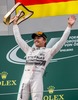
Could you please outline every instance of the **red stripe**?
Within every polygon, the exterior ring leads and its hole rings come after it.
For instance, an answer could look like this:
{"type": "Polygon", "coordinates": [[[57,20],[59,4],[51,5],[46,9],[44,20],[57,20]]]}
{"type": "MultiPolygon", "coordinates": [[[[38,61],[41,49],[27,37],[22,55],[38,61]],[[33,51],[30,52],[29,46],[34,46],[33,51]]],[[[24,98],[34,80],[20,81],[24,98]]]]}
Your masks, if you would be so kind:
{"type": "Polygon", "coordinates": [[[17,2],[15,3],[20,2],[25,5],[30,5],[41,4],[52,3],[57,2],[55,3],[60,2],[66,2],[71,0],[14,0],[17,2]]]}

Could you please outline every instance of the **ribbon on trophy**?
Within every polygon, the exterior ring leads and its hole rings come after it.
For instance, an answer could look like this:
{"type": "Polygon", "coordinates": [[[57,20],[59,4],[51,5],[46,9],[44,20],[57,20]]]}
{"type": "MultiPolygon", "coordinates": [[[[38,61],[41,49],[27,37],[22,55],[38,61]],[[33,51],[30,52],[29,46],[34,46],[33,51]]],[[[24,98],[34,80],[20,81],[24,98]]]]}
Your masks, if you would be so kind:
{"type": "Polygon", "coordinates": [[[30,10],[25,6],[21,3],[19,1],[18,4],[17,2],[9,12],[8,10],[8,13],[4,16],[3,21],[6,25],[8,25],[12,23],[14,19],[14,15],[12,15],[15,10],[16,12],[17,8],[18,10],[17,16],[19,16],[19,19],[17,23],[18,24],[25,20],[29,18],[33,15],[34,12],[30,10]],[[12,18],[12,16],[13,16],[13,17],[12,18]]]}

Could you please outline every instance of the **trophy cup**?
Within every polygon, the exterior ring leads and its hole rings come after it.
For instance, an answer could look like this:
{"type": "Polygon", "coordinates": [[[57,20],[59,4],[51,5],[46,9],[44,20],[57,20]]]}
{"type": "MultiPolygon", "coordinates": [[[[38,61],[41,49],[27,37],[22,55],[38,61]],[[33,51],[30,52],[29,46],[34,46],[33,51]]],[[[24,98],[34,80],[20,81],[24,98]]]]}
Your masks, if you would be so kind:
{"type": "Polygon", "coordinates": [[[17,24],[18,24],[25,20],[29,18],[33,15],[34,12],[30,10],[25,6],[21,3],[19,1],[18,4],[17,2],[9,12],[8,10],[8,13],[4,16],[3,21],[6,25],[8,25],[12,23],[14,19],[14,16],[12,17],[13,12],[17,10],[18,10],[17,15],[19,18],[17,24]]]}

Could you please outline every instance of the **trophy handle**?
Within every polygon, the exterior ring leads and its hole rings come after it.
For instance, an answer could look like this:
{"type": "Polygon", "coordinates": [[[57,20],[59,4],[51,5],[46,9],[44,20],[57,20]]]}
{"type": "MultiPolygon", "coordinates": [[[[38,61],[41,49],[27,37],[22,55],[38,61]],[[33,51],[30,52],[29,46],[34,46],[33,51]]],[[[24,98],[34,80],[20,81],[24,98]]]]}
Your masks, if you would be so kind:
{"type": "MultiPolygon", "coordinates": [[[[18,13],[19,14],[15,15],[19,17],[18,20],[26,14],[21,10],[20,9],[18,13]]],[[[14,20],[15,16],[11,18],[9,22],[10,23],[12,23],[14,20]]],[[[19,24],[18,21],[17,24],[19,24]]]]}

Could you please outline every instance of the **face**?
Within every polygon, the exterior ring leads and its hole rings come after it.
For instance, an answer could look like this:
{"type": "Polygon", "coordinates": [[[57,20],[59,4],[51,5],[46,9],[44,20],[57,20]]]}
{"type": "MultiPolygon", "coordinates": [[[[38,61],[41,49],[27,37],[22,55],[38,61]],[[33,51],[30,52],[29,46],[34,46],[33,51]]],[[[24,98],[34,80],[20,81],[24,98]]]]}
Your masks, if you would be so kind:
{"type": "Polygon", "coordinates": [[[35,46],[38,47],[45,47],[46,41],[47,40],[42,37],[35,36],[34,41],[35,46]]]}

